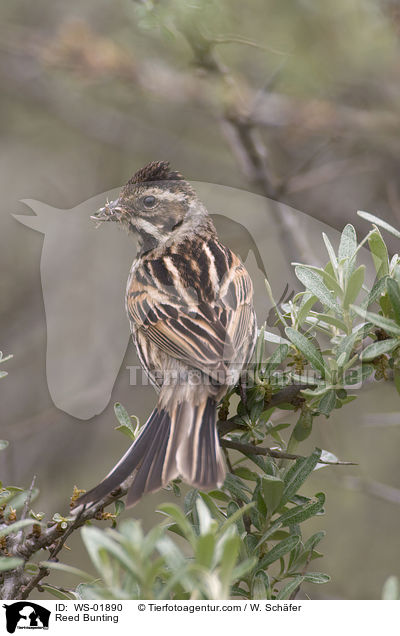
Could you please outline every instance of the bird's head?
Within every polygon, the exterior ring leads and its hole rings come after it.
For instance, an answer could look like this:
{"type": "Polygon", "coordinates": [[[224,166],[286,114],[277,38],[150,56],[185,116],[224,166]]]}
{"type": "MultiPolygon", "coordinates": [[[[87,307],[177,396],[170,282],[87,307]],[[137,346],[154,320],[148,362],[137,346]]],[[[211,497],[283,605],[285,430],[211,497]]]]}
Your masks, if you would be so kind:
{"type": "Polygon", "coordinates": [[[179,232],[181,236],[188,234],[201,224],[202,219],[208,216],[205,208],[198,199],[194,190],[179,172],[170,170],[169,162],[151,162],[143,168],[137,171],[122,189],[118,198],[98,210],[91,218],[97,221],[115,221],[123,225],[130,231],[137,233],[142,250],[148,250],[166,242],[179,232]]]}

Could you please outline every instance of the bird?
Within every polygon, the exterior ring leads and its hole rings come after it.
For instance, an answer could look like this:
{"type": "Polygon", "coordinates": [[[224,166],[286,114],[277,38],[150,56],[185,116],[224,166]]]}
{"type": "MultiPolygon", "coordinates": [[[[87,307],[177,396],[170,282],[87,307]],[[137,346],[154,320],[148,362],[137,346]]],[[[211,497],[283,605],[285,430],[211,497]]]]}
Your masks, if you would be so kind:
{"type": "Polygon", "coordinates": [[[121,459],[101,482],[78,499],[75,505],[91,505],[116,489],[134,473],[134,477],[128,492],[127,507],[135,504],[146,494],[158,490],[179,477],[190,486],[207,492],[222,485],[227,474],[217,432],[217,408],[220,401],[238,380],[243,369],[249,364],[254,350],[257,331],[251,278],[240,258],[220,242],[211,217],[190,183],[166,161],[154,161],[137,171],[122,189],[117,199],[108,203],[90,217],[98,223],[113,221],[137,236],[138,251],[130,271],[127,283],[125,305],[133,340],[141,363],[158,394],[157,404],[135,440],[121,459]]]}

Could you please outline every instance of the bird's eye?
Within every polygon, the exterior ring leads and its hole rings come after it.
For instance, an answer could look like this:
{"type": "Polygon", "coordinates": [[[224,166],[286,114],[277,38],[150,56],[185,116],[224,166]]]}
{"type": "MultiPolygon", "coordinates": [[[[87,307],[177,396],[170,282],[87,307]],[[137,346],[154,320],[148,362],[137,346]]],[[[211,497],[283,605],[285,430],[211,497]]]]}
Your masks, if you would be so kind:
{"type": "Polygon", "coordinates": [[[155,206],[156,202],[156,197],[149,195],[150,196],[145,196],[143,199],[143,203],[146,208],[151,208],[155,206]]]}

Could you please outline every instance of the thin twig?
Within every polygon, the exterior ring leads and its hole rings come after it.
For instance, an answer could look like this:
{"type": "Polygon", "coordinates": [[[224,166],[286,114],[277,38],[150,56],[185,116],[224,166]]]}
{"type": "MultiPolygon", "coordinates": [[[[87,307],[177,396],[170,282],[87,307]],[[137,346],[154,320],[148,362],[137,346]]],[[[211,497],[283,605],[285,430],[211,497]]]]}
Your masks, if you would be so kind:
{"type": "MultiPolygon", "coordinates": [[[[293,460],[302,459],[306,458],[304,456],[290,453],[288,453],[267,447],[258,446],[241,442],[233,441],[234,440],[221,439],[220,443],[222,447],[240,451],[244,454],[270,456],[276,458],[293,460]]],[[[319,459],[317,463],[329,465],[358,465],[354,462],[346,461],[332,461],[319,459]]]]}

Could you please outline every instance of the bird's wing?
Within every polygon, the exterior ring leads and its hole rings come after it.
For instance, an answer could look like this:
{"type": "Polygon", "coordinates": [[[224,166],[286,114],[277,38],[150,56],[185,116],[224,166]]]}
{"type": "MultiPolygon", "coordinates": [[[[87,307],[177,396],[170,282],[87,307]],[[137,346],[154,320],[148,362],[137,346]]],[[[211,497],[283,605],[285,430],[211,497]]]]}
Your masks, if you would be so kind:
{"type": "Polygon", "coordinates": [[[154,344],[167,354],[211,375],[216,371],[223,370],[235,359],[237,351],[241,349],[253,326],[254,318],[252,303],[253,290],[250,278],[242,263],[234,254],[230,252],[230,258],[226,260],[225,274],[219,268],[219,280],[212,283],[218,286],[218,292],[212,303],[192,296],[184,289],[179,289],[179,284],[171,285],[160,285],[153,275],[148,277],[141,271],[132,277],[127,293],[127,311],[133,327],[154,344]]]}

